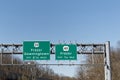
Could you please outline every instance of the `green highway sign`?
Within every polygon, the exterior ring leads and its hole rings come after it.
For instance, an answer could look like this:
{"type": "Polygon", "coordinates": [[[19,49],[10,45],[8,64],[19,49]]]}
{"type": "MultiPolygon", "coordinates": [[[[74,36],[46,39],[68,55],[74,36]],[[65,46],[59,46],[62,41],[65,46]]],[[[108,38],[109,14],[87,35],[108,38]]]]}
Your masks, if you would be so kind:
{"type": "Polygon", "coordinates": [[[50,42],[48,41],[24,41],[23,44],[23,60],[50,60],[50,42]]]}
{"type": "Polygon", "coordinates": [[[57,44],[55,47],[55,54],[56,60],[77,60],[77,49],[76,45],[72,44],[57,44]]]}

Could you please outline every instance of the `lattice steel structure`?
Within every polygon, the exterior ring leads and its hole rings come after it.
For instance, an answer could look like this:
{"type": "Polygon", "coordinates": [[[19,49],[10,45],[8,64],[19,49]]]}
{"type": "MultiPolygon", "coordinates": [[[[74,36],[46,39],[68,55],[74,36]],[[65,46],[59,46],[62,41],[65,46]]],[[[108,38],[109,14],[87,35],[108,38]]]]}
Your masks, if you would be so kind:
{"type": "MultiPolygon", "coordinates": [[[[111,74],[110,59],[110,43],[109,41],[103,44],[82,44],[76,43],[77,47],[77,53],[80,54],[103,54],[104,56],[104,64],[105,76],[105,80],[111,80],[111,74]]],[[[14,59],[14,55],[22,54],[22,50],[23,46],[22,44],[0,44],[0,65],[28,65],[26,64],[25,64],[24,60],[23,63],[19,64],[14,64],[14,60],[12,59],[14,59]],[[2,58],[7,57],[7,55],[10,55],[12,57],[9,63],[6,64],[4,59],[2,58]]],[[[55,54],[55,44],[51,44],[51,54],[55,54]]],[[[57,65],[55,64],[36,64],[39,65],[57,65]]],[[[69,65],[67,64],[60,64],[63,65],[69,65]]],[[[75,65],[79,65],[77,64],[72,64],[75,65]]],[[[29,65],[31,64],[27,64],[29,65]]]]}

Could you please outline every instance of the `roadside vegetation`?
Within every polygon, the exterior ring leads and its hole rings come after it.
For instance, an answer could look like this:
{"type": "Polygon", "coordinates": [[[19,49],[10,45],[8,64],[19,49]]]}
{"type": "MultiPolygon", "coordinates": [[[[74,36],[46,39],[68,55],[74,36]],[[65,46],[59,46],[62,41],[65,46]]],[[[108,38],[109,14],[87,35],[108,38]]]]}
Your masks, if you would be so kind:
{"type": "MultiPolygon", "coordinates": [[[[77,75],[76,76],[77,80],[105,80],[104,77],[105,77],[104,66],[105,65],[96,65],[92,64],[95,66],[79,66],[77,69],[77,75]]],[[[112,80],[119,80],[120,78],[120,41],[119,41],[116,48],[111,47],[111,51],[110,55],[111,63],[112,76],[112,80]]],[[[103,59],[104,61],[103,55],[94,55],[94,61],[95,63],[99,63],[103,62],[103,59]]],[[[93,64],[91,63],[91,59],[90,54],[87,58],[86,64],[87,63],[93,64]]]]}

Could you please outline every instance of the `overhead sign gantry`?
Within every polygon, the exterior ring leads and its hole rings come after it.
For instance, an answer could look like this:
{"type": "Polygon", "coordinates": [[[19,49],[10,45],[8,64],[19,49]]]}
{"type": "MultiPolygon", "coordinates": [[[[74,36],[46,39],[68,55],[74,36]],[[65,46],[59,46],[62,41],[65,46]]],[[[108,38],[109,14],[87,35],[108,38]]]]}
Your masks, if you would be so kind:
{"type": "MultiPolygon", "coordinates": [[[[77,59],[76,54],[99,54],[97,55],[102,54],[104,54],[104,64],[105,76],[105,80],[112,80],[111,75],[110,58],[110,43],[109,41],[105,43],[101,44],[85,44],[81,43],[83,44],[78,43],[74,44],[63,44],[61,45],[57,44],[53,44],[49,42],[35,41],[31,41],[29,42],[23,42],[23,44],[0,44],[0,65],[24,65],[24,61],[27,60],[51,60],[50,58],[50,54],[54,54],[56,55],[56,59],[54,60],[75,60],[77,59]],[[14,64],[13,56],[17,54],[23,54],[24,57],[22,58],[24,59],[22,64],[14,64]],[[3,63],[6,61],[2,58],[7,57],[7,55],[11,55],[12,58],[11,59],[9,64],[5,63],[7,64],[3,63]]],[[[43,64],[34,64],[37,65],[52,65],[51,63],[49,64],[45,64],[45,63],[43,64]]],[[[53,65],[57,65],[59,64],[55,64],[53,65]]],[[[75,65],[74,62],[73,64],[75,65]]],[[[65,65],[64,63],[63,65],[65,65]]]]}

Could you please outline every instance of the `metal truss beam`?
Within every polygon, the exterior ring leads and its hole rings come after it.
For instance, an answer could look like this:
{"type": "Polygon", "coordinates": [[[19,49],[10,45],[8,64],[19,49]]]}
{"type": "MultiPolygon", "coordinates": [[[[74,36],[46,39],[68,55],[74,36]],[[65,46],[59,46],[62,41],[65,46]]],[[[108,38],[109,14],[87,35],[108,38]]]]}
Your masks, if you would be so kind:
{"type": "MultiPolygon", "coordinates": [[[[104,54],[104,64],[101,65],[104,65],[105,75],[105,80],[112,80],[111,76],[111,72],[110,59],[110,43],[109,41],[104,44],[82,44],[76,43],[77,47],[77,50],[78,54],[93,54],[91,55],[96,54],[104,54]]],[[[1,62],[2,64],[2,57],[5,53],[7,55],[11,54],[12,56],[16,54],[24,54],[22,53],[23,49],[23,45],[21,44],[0,44],[0,50],[1,62]]],[[[50,48],[51,54],[55,54],[55,45],[57,44],[51,44],[53,43],[49,44],[52,46],[50,48]]],[[[49,64],[52,65],[82,65],[82,64],[49,64]]],[[[24,63],[22,64],[13,64],[13,56],[12,59],[12,64],[4,64],[7,65],[25,65],[24,63]]],[[[40,64],[43,65],[50,65],[48,64],[40,64]]],[[[85,64],[87,65],[91,65],[92,64],[85,64]]],[[[30,65],[28,64],[27,64],[28,66],[30,65]]],[[[35,65],[37,64],[32,64],[35,65]]],[[[93,64],[96,65],[98,64],[93,64]]],[[[2,65],[4,65],[3,63],[2,65]]],[[[83,66],[84,65],[85,65],[84,63],[83,66]]]]}
{"type": "MultiPolygon", "coordinates": [[[[104,54],[105,53],[104,48],[105,48],[105,44],[76,44],[77,46],[77,50],[78,54],[92,54],[93,52],[94,49],[94,54],[104,54]]],[[[0,53],[5,54],[22,54],[22,49],[23,45],[21,44],[0,44],[0,53]]],[[[55,49],[55,44],[51,44],[51,54],[55,54],[54,47],[55,49]]]]}

